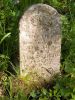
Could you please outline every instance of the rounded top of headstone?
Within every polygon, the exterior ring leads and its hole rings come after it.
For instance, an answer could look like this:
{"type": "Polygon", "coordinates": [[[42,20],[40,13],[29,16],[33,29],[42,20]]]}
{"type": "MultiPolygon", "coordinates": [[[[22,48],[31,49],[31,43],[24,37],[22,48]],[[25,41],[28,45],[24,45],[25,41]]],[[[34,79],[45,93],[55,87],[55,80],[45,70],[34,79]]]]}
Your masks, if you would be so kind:
{"type": "Polygon", "coordinates": [[[56,9],[55,9],[49,5],[45,4],[34,4],[36,5],[32,5],[28,10],[28,12],[31,11],[29,12],[33,11],[34,13],[35,9],[37,11],[47,12],[47,10],[49,14],[50,12],[50,14],[56,12],[56,9]]]}
{"type": "Polygon", "coordinates": [[[27,31],[32,29],[32,27],[34,27],[34,31],[36,27],[40,28],[39,31],[43,28],[46,29],[50,28],[48,27],[52,27],[59,26],[60,28],[60,17],[59,19],[60,16],[56,9],[55,9],[52,7],[46,4],[34,4],[36,5],[32,5],[29,9],[25,11],[21,19],[20,20],[20,27],[19,28],[21,34],[22,30],[24,32],[25,31],[29,32],[27,31]]]}

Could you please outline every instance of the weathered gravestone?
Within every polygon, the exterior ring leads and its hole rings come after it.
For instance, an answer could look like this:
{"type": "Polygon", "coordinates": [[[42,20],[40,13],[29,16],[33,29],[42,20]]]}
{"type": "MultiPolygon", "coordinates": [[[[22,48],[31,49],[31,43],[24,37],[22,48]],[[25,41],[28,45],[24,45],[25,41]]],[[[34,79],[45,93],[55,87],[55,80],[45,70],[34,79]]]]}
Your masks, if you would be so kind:
{"type": "Polygon", "coordinates": [[[33,83],[40,84],[38,83],[44,84],[44,82],[49,82],[56,74],[60,73],[60,62],[61,44],[61,40],[60,17],[59,13],[52,7],[48,5],[44,4],[36,4],[31,7],[25,12],[20,20],[19,30],[20,30],[20,62],[20,72],[22,77],[25,77],[29,79],[27,80],[31,82],[29,83],[33,83]]]}

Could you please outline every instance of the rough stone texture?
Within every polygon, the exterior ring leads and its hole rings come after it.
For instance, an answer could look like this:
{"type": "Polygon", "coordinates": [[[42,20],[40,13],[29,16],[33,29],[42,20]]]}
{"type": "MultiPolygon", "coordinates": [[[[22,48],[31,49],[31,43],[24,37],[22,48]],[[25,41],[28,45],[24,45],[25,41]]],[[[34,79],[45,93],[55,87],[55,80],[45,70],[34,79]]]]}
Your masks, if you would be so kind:
{"type": "Polygon", "coordinates": [[[60,63],[61,45],[61,30],[60,25],[61,27],[60,20],[60,16],[58,12],[52,7],[48,5],[44,4],[36,4],[38,5],[34,5],[31,7],[25,12],[20,20],[19,26],[20,34],[19,33],[20,37],[20,70],[21,76],[25,76],[25,77],[30,74],[32,76],[29,76],[34,78],[31,78],[31,80],[36,82],[37,84],[37,81],[43,83],[41,82],[45,82],[42,80],[48,81],[46,82],[50,81],[53,76],[59,73],[60,73],[60,63]]]}

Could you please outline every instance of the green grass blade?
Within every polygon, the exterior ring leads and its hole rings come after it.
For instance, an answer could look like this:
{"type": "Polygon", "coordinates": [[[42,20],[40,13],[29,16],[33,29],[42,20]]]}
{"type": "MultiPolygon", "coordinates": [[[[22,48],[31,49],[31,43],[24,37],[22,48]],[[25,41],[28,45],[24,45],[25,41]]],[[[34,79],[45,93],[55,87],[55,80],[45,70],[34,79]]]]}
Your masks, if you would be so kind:
{"type": "Polygon", "coordinates": [[[0,44],[8,37],[9,37],[11,33],[7,33],[7,34],[3,36],[4,37],[0,40],[0,44]]]}

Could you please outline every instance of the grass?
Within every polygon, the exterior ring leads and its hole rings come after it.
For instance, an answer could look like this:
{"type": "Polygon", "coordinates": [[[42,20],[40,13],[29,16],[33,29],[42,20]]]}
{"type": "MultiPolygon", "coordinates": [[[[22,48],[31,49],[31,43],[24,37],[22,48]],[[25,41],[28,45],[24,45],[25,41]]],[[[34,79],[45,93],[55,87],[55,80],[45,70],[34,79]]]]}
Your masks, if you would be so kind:
{"type": "MultiPolygon", "coordinates": [[[[75,100],[75,1],[73,0],[35,0],[20,0],[20,2],[16,4],[14,0],[0,0],[0,75],[1,85],[3,85],[5,93],[5,97],[1,98],[0,99],[1,100],[75,100]],[[15,87],[19,89],[17,89],[17,93],[14,93],[12,85],[13,83],[13,79],[18,79],[19,73],[19,36],[18,23],[20,18],[23,13],[23,11],[33,4],[37,4],[38,3],[43,3],[48,4],[52,6],[58,10],[58,11],[62,16],[61,15],[62,25],[62,38],[61,61],[61,77],[60,77],[56,79],[51,87],[47,88],[46,87],[38,90],[33,90],[27,95],[25,95],[24,90],[19,88],[20,87],[15,87]],[[1,73],[5,73],[3,74],[1,76],[1,73]]],[[[22,82],[21,80],[19,81],[19,80],[17,81],[22,82]]]]}

